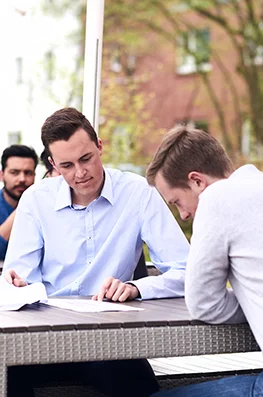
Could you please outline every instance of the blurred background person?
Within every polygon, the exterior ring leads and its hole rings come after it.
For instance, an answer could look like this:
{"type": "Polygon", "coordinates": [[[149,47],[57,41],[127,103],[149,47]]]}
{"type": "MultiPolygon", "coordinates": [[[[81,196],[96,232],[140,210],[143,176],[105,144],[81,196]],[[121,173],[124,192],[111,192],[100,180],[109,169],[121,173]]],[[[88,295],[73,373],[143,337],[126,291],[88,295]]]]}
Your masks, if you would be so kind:
{"type": "Polygon", "coordinates": [[[38,157],[34,149],[24,145],[12,145],[4,150],[1,159],[2,170],[0,172],[0,179],[4,185],[0,192],[0,260],[4,260],[12,227],[15,214],[15,210],[22,194],[26,189],[34,183],[35,179],[35,170],[38,163],[38,157]]]}
{"type": "Polygon", "coordinates": [[[40,156],[41,162],[42,162],[46,169],[46,171],[43,177],[43,178],[50,177],[54,177],[60,175],[60,173],[53,167],[48,158],[49,156],[46,150],[44,149],[41,154],[40,156]]]}

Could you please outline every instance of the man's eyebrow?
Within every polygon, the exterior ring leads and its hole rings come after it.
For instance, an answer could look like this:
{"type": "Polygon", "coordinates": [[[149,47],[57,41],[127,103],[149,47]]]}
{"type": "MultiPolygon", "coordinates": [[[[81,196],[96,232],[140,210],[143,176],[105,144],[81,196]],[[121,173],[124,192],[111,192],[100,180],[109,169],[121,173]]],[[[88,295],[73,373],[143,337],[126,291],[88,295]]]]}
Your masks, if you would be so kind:
{"type": "MultiPolygon", "coordinates": [[[[87,152],[87,153],[81,156],[78,160],[78,161],[81,160],[87,156],[91,155],[92,153],[91,152],[87,152]]],[[[73,162],[69,161],[66,161],[59,163],[59,165],[71,164],[73,162]]]]}
{"type": "Polygon", "coordinates": [[[66,161],[58,163],[58,165],[72,164],[71,163],[73,162],[69,161],[66,161]]]}
{"type": "Polygon", "coordinates": [[[87,156],[91,155],[91,152],[87,152],[87,153],[82,156],[81,156],[79,160],[81,160],[87,156]]]}
{"type": "Polygon", "coordinates": [[[30,169],[32,168],[26,169],[22,169],[10,168],[9,172],[10,171],[21,172],[30,172],[35,170],[30,169]]]}

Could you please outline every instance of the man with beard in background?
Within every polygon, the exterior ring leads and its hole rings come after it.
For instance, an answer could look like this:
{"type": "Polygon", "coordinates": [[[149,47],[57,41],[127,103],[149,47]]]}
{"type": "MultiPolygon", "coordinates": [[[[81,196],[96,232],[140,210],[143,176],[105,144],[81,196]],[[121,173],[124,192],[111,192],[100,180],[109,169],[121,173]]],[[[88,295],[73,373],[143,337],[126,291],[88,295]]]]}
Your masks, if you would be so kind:
{"type": "Polygon", "coordinates": [[[34,183],[35,177],[35,170],[38,163],[38,157],[34,149],[24,145],[12,145],[3,151],[1,159],[2,170],[0,172],[0,180],[4,183],[4,187],[0,191],[0,260],[4,260],[12,227],[15,214],[15,209],[23,192],[34,183]]]}

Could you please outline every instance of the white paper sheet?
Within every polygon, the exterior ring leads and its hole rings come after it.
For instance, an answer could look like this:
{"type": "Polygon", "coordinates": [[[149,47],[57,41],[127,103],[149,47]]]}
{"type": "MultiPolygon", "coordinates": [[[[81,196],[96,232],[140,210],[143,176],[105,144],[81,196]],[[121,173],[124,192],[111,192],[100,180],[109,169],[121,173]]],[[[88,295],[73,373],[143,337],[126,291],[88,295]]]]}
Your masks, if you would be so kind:
{"type": "Polygon", "coordinates": [[[46,301],[47,299],[46,290],[44,284],[39,282],[23,287],[17,287],[8,283],[2,275],[0,278],[0,311],[17,310],[26,304],[30,304],[39,301],[46,301]]]}
{"type": "Polygon", "coordinates": [[[48,305],[80,312],[105,312],[110,311],[114,312],[123,311],[127,312],[128,311],[141,311],[145,309],[117,303],[105,302],[94,301],[89,299],[60,299],[52,298],[47,301],[42,303],[46,303],[48,305]]]}

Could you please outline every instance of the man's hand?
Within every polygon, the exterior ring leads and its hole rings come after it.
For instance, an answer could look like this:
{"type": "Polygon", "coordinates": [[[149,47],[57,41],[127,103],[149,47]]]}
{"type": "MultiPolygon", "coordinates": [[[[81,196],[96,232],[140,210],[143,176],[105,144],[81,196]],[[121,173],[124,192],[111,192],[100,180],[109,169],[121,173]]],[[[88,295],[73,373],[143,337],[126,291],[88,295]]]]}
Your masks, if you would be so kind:
{"type": "Polygon", "coordinates": [[[7,270],[4,274],[4,277],[9,284],[12,284],[17,287],[22,287],[27,285],[27,283],[19,276],[17,274],[13,269],[9,269],[11,270],[7,270]]]}
{"type": "Polygon", "coordinates": [[[122,302],[135,299],[139,294],[138,288],[131,284],[127,284],[122,282],[119,280],[112,277],[108,277],[103,283],[100,292],[92,297],[93,300],[103,301],[104,297],[115,302],[117,301],[122,302]]]}

